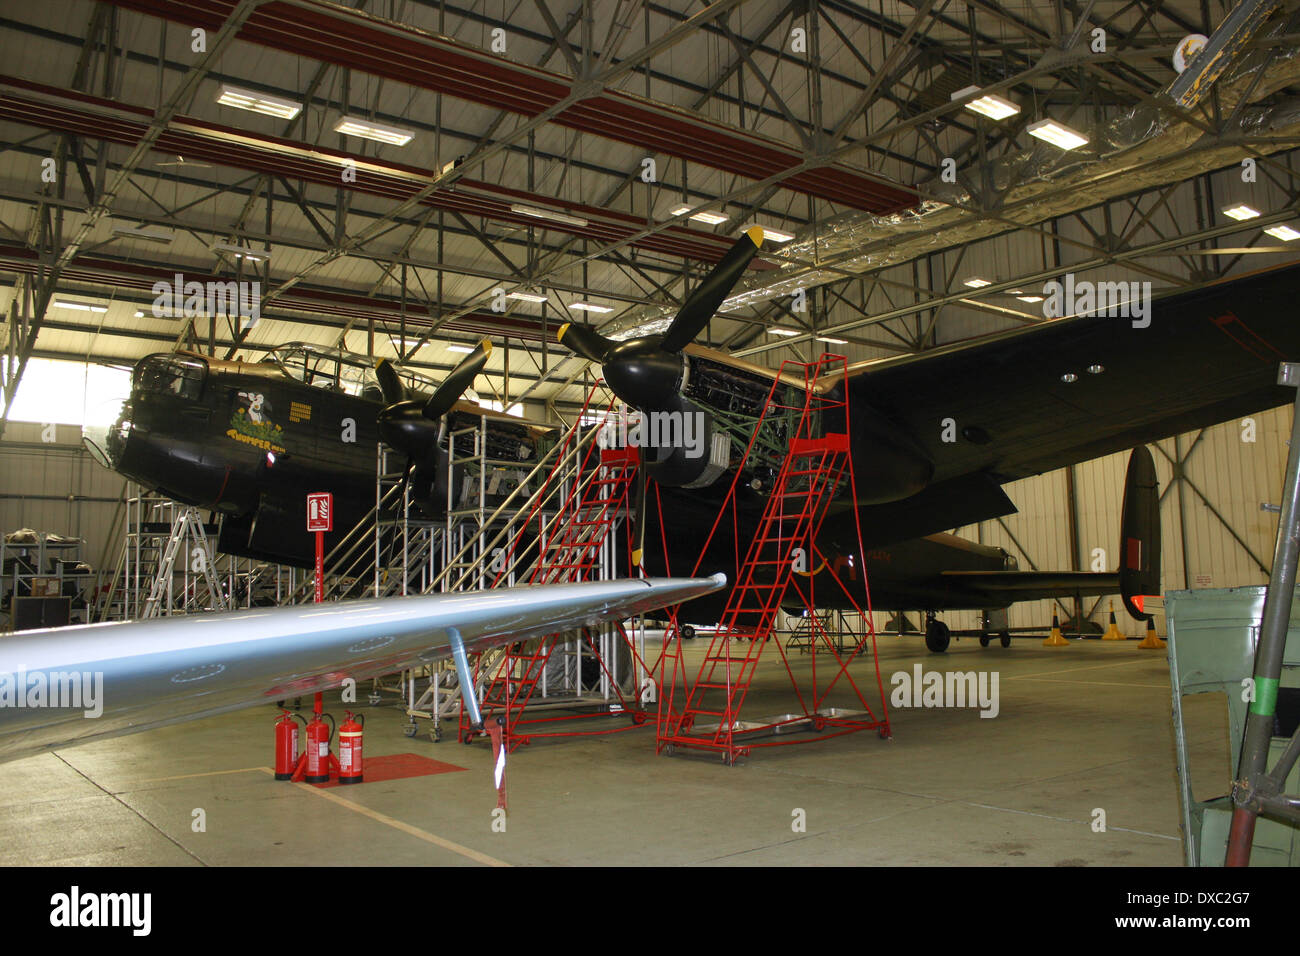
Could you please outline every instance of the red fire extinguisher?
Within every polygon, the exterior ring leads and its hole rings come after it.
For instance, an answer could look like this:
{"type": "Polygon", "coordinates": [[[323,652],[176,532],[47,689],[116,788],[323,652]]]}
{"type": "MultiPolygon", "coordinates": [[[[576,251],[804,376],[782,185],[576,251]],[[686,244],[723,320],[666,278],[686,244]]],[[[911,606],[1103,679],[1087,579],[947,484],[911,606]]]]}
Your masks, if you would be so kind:
{"type": "Polygon", "coordinates": [[[331,714],[316,714],[306,727],[306,765],[303,780],[308,783],[326,783],[330,780],[329,769],[330,743],[334,734],[335,720],[331,714]],[[330,722],[328,730],[322,717],[328,717],[330,722]]]}
{"type": "Polygon", "coordinates": [[[299,751],[299,729],[296,720],[302,720],[306,723],[305,719],[298,715],[292,714],[287,710],[283,710],[283,716],[277,720],[275,727],[275,780],[290,780],[297,766],[299,751]]]}
{"type": "Polygon", "coordinates": [[[353,784],[363,782],[363,737],[364,715],[359,715],[360,723],[355,719],[353,713],[348,710],[346,721],[338,728],[339,746],[339,784],[353,784]]]}

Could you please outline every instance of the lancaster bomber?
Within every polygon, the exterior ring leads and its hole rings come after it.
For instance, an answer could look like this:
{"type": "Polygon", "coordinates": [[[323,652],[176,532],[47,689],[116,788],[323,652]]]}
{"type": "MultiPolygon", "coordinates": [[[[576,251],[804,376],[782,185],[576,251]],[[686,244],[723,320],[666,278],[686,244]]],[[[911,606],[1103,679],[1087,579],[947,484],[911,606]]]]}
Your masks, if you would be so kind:
{"type": "MultiPolygon", "coordinates": [[[[1120,570],[1108,575],[1023,573],[1006,565],[1006,554],[940,533],[1016,512],[1003,484],[1279,405],[1294,397],[1274,382],[1278,362],[1300,353],[1300,329],[1289,315],[1300,266],[1288,266],[1154,299],[1141,321],[1100,313],[1071,316],[911,355],[849,365],[846,375],[816,385],[848,402],[856,500],[842,487],[832,514],[858,511],[874,606],[928,611],[927,645],[943,651],[949,638],[935,612],[955,608],[988,609],[1045,596],[1121,592],[1131,613],[1142,614],[1134,599],[1160,587],[1154,467],[1143,450],[1129,467],[1120,570]],[[872,567],[871,553],[892,555],[889,568],[872,567]]],[[[460,398],[487,359],[485,342],[438,384],[340,350],[288,345],[256,363],[222,361],[190,352],[148,356],[137,365],[130,396],[112,427],[85,430],[86,444],[104,464],[168,496],[224,514],[220,550],[299,565],[310,563],[303,511],[305,490],[334,491],[339,528],[361,517],[374,503],[376,443],[381,439],[404,455],[415,498],[435,514],[447,504],[448,437],[459,416],[481,416],[484,410],[460,398]]],[[[599,367],[606,385],[633,410],[701,415],[706,454],[693,458],[674,448],[643,455],[643,470],[663,495],[666,535],[641,495],[638,522],[650,539],[671,541],[669,555],[646,549],[643,569],[654,576],[692,565],[736,469],[735,444],[711,439],[759,416],[779,373],[694,343],[761,246],[762,230],[748,231],[689,296],[665,332],[615,341],[588,326],[569,324],[557,332],[560,343],[599,367]]],[[[494,458],[532,459],[549,428],[499,414],[488,416],[494,458]]],[[[742,521],[757,520],[781,459],[757,457],[739,483],[742,521]]],[[[827,521],[817,548],[826,555],[850,555],[858,549],[852,521],[827,521]]],[[[706,571],[729,566],[734,542],[716,539],[716,558],[706,571]]],[[[691,604],[697,623],[706,623],[721,597],[691,604]]],[[[825,431],[845,427],[828,419],[825,431]]]]}

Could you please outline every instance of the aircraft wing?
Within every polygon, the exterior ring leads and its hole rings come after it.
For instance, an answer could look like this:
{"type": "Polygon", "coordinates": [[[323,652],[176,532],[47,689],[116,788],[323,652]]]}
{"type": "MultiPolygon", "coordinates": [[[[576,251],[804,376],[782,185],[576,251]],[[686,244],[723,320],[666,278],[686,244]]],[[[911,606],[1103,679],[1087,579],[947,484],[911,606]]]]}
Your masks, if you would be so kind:
{"type": "Polygon", "coordinates": [[[1115,573],[1014,571],[948,571],[941,574],[942,587],[951,595],[970,595],[970,607],[999,607],[1016,602],[1079,595],[1119,594],[1121,590],[1120,575],[1115,573]]]}
{"type": "Polygon", "coordinates": [[[337,687],[348,677],[358,681],[450,657],[451,631],[458,632],[468,652],[625,618],[687,600],[725,586],[724,574],[706,579],[655,578],[521,587],[474,592],[307,605],[34,630],[0,639],[0,761],[337,687]]]}
{"type": "MultiPolygon", "coordinates": [[[[1300,360],[1300,326],[1293,314],[1300,287],[1300,265],[1292,265],[1152,300],[1144,328],[1124,316],[1088,315],[1046,321],[969,343],[956,343],[913,355],[852,368],[848,393],[854,401],[854,432],[897,438],[897,445],[916,443],[908,450],[934,466],[926,488],[912,497],[865,506],[862,525],[883,540],[924,535],[1015,511],[998,485],[1294,401],[1295,391],[1275,384],[1280,361],[1300,360]]],[[[888,452],[878,437],[856,457],[870,462],[888,452]]]]}

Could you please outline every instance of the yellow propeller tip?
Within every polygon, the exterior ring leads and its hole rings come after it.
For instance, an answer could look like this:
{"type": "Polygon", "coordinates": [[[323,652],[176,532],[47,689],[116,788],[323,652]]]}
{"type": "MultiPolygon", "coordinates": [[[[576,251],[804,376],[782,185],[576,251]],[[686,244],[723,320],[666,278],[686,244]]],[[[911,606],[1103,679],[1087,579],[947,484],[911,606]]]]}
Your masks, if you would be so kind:
{"type": "Polygon", "coordinates": [[[563,337],[569,328],[571,323],[566,322],[557,330],[556,337],[557,341],[562,342],[563,337]]]}
{"type": "Polygon", "coordinates": [[[486,355],[492,351],[492,344],[490,339],[485,338],[480,342],[480,346],[486,355]]]}
{"type": "Polygon", "coordinates": [[[764,237],[764,231],[762,227],[757,225],[750,228],[746,233],[757,248],[761,248],[764,237]]]}

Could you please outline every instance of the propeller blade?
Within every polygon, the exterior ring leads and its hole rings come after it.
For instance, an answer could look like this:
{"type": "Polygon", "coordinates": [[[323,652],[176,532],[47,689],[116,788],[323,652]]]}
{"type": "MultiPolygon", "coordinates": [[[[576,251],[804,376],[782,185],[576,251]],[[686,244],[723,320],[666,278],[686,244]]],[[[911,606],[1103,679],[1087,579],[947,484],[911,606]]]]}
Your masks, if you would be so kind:
{"type": "Polygon", "coordinates": [[[389,360],[383,358],[375,365],[375,371],[382,393],[385,404],[392,405],[405,400],[405,391],[395,368],[389,360]]]}
{"type": "Polygon", "coordinates": [[[557,340],[580,356],[596,363],[601,363],[607,353],[616,343],[600,334],[588,326],[572,323],[566,323],[557,331],[557,340]]]}
{"type": "Polygon", "coordinates": [[[761,246],[763,238],[762,226],[754,226],[743,235],[687,299],[674,319],[660,346],[668,352],[678,353],[705,328],[723,301],[731,291],[761,246]]]}
{"type": "Polygon", "coordinates": [[[481,372],[487,361],[492,348],[490,340],[484,338],[473,352],[467,355],[448,375],[435,390],[423,409],[423,415],[430,419],[439,419],[448,412],[472,384],[475,377],[481,372]]]}

